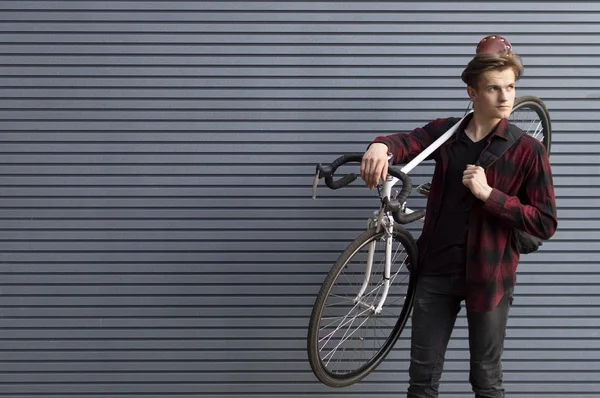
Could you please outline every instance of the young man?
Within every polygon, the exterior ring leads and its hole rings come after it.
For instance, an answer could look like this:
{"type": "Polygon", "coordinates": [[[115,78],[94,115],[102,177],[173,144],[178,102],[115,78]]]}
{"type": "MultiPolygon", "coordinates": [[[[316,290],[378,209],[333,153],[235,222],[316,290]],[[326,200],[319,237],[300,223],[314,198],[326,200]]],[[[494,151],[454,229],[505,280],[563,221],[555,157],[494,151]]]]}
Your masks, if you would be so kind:
{"type": "MultiPolygon", "coordinates": [[[[515,99],[515,84],[523,72],[523,67],[508,41],[499,36],[488,36],[479,43],[476,55],[463,72],[462,77],[474,106],[474,112],[466,118],[453,136],[432,155],[436,164],[427,206],[427,215],[419,242],[419,263],[416,270],[419,274],[412,318],[410,378],[408,398],[426,398],[437,397],[448,342],[463,300],[465,300],[468,324],[470,360],[470,382],[476,397],[504,397],[503,378],[501,362],[508,314],[515,283],[519,254],[510,239],[513,229],[519,229],[543,239],[550,239],[557,227],[555,197],[549,160],[543,145],[535,139],[525,135],[486,170],[476,164],[480,155],[492,140],[508,140],[509,116],[515,99]]],[[[456,122],[454,118],[436,120],[407,134],[397,134],[376,138],[365,153],[361,166],[361,175],[370,189],[387,176],[388,154],[393,155],[393,163],[406,163],[417,155],[456,122]]]]}

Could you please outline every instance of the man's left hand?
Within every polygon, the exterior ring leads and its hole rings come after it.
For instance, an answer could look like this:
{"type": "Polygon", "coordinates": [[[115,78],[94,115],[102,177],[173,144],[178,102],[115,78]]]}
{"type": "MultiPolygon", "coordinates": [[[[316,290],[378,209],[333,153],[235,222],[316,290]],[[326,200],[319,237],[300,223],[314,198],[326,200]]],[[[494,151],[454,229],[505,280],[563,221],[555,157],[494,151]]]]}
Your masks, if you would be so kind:
{"type": "Polygon", "coordinates": [[[463,173],[463,177],[462,181],[465,186],[470,189],[473,195],[479,199],[485,202],[489,197],[491,195],[492,189],[488,184],[484,169],[482,167],[473,165],[467,165],[466,169],[463,173]]]}

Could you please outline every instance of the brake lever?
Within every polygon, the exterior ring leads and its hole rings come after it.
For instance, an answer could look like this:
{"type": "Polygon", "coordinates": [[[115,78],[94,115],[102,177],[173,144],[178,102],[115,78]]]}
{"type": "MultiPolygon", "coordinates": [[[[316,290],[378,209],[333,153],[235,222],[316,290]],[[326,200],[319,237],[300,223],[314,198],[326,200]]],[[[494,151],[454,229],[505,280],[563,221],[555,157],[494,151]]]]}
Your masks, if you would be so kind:
{"type": "Polygon", "coordinates": [[[319,180],[319,172],[317,169],[313,182],[313,190],[312,199],[315,200],[316,198],[317,188],[319,180]]]}

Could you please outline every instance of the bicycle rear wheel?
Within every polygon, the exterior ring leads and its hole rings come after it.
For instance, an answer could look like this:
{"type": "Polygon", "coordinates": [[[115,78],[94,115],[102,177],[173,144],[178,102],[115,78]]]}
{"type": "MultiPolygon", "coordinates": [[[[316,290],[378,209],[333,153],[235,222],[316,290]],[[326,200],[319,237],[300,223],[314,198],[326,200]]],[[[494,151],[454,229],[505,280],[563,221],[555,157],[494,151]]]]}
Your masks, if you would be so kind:
{"type": "Polygon", "coordinates": [[[416,277],[410,273],[408,267],[412,265],[416,266],[417,256],[417,248],[414,240],[410,233],[400,226],[395,226],[391,261],[390,286],[387,298],[380,314],[374,312],[384,288],[385,243],[385,233],[371,228],[355,239],[342,254],[331,269],[324,282],[316,299],[310,319],[308,334],[308,350],[309,362],[316,377],[323,383],[331,387],[344,387],[358,382],[378,366],[393,347],[406,323],[412,308],[416,282],[416,277]],[[375,247],[369,283],[362,297],[357,301],[357,296],[367,273],[367,260],[369,248],[372,243],[375,247]]]}
{"type": "Polygon", "coordinates": [[[542,142],[546,148],[548,154],[550,154],[551,138],[551,122],[549,113],[547,108],[540,98],[533,96],[523,96],[516,99],[509,120],[513,124],[519,127],[529,135],[542,142]]]}

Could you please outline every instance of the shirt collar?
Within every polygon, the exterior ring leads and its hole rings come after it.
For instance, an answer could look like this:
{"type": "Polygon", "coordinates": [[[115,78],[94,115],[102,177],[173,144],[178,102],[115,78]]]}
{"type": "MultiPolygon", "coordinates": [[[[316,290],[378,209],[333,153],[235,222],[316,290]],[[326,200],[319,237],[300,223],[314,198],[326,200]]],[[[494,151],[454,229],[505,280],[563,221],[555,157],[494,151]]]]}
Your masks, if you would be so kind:
{"type": "MultiPolygon", "coordinates": [[[[508,138],[509,121],[504,117],[494,128],[491,133],[486,136],[485,140],[490,141],[492,137],[498,137],[508,141],[509,136],[508,138]]],[[[454,141],[458,140],[460,133],[464,133],[464,130],[472,118],[474,113],[472,112],[466,116],[460,125],[453,137],[454,141]]]]}

